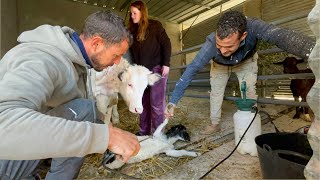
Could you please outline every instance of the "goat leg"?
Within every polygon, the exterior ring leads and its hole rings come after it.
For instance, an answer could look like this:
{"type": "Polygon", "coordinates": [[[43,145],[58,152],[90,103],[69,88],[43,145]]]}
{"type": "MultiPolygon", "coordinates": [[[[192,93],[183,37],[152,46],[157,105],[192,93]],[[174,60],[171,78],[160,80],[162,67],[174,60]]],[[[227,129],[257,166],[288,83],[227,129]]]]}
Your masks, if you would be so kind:
{"type": "MultiPolygon", "coordinates": [[[[302,107],[297,106],[296,109],[296,113],[293,117],[293,119],[299,119],[301,114],[301,109],[302,107]]],[[[294,100],[297,102],[299,102],[299,96],[295,96],[294,94],[294,100]]]]}

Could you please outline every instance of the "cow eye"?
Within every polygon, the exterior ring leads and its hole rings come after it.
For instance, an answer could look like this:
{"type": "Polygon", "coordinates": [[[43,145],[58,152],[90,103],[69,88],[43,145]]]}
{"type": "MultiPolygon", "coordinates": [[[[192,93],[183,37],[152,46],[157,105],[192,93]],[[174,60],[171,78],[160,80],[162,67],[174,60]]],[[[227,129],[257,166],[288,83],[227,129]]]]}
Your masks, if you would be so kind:
{"type": "Polygon", "coordinates": [[[129,87],[132,87],[132,84],[128,84],[129,87]]]}

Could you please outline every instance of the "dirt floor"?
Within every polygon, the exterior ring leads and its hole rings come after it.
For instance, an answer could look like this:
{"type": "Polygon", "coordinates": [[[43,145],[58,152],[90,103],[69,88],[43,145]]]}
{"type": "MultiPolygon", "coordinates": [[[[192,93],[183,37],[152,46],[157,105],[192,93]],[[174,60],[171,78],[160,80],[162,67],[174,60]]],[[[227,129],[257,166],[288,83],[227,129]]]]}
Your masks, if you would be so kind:
{"type": "MultiPolygon", "coordinates": [[[[118,171],[114,172],[104,169],[101,165],[102,155],[98,154],[88,155],[78,177],[80,179],[131,179],[135,178],[148,179],[197,179],[215,164],[228,155],[234,147],[233,134],[233,124],[232,115],[236,112],[237,108],[232,101],[224,101],[222,115],[222,131],[214,135],[208,136],[200,135],[199,132],[205,128],[210,123],[209,114],[209,99],[190,98],[184,97],[180,102],[178,107],[175,111],[175,117],[169,120],[167,127],[179,124],[186,126],[192,141],[187,143],[181,142],[176,143],[176,149],[182,149],[193,150],[201,153],[201,156],[194,158],[188,157],[174,158],[161,154],[151,159],[146,160],[142,162],[124,166],[118,171]],[[118,174],[120,172],[127,175],[118,174]]],[[[247,155],[242,155],[235,153],[214,172],[210,173],[209,179],[213,178],[218,179],[249,179],[262,179],[258,158],[247,155]]],[[[259,105],[259,110],[267,113],[273,122],[280,131],[293,132],[299,128],[311,124],[301,119],[292,119],[294,112],[294,108],[283,105],[259,105]]],[[[139,116],[130,112],[124,103],[121,100],[118,107],[120,116],[120,124],[114,125],[118,127],[134,133],[138,132],[139,116]]],[[[261,113],[261,118],[268,124],[263,126],[264,132],[269,132],[274,131],[273,125],[268,120],[266,113],[261,113]]]]}

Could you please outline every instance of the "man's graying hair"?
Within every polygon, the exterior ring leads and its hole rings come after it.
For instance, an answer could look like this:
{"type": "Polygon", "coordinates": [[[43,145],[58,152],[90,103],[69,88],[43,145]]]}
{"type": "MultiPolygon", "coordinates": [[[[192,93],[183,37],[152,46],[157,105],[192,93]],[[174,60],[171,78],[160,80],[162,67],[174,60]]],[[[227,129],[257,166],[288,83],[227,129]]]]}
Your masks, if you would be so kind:
{"type": "Polygon", "coordinates": [[[241,12],[235,11],[228,11],[222,15],[218,22],[218,26],[216,31],[219,38],[222,39],[223,39],[234,33],[239,32],[239,39],[246,30],[247,23],[246,18],[241,12]]]}
{"type": "Polygon", "coordinates": [[[130,45],[132,40],[130,33],[125,26],[123,19],[111,11],[109,10],[105,10],[107,11],[99,11],[93,14],[92,14],[86,18],[82,34],[84,35],[84,38],[93,37],[94,35],[98,35],[104,39],[105,44],[107,47],[121,42],[124,40],[128,39],[130,45]]]}

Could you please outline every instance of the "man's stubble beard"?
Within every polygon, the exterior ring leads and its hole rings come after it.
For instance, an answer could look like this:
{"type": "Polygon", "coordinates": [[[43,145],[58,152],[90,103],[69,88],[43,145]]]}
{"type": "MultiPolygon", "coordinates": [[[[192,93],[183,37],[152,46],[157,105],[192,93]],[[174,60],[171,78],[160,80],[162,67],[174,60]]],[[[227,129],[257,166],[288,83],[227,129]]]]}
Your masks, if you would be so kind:
{"type": "Polygon", "coordinates": [[[90,57],[91,63],[94,69],[99,72],[106,68],[107,66],[106,67],[102,66],[99,62],[99,55],[95,54],[97,55],[93,55],[90,57]]]}

